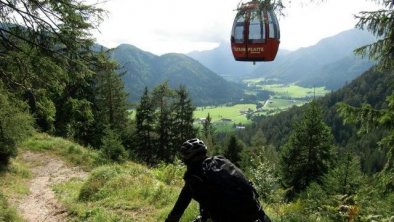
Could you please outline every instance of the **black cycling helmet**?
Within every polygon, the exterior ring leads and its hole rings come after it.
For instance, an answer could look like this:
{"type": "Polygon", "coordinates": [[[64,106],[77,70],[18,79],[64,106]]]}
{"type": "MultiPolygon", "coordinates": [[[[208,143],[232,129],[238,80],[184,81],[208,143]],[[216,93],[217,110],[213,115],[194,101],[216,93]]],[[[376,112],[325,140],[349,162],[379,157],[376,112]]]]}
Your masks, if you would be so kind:
{"type": "Polygon", "coordinates": [[[185,161],[187,161],[194,157],[198,155],[205,155],[207,152],[207,148],[203,141],[197,138],[195,138],[193,139],[187,140],[187,141],[183,143],[180,149],[181,158],[185,161]]]}

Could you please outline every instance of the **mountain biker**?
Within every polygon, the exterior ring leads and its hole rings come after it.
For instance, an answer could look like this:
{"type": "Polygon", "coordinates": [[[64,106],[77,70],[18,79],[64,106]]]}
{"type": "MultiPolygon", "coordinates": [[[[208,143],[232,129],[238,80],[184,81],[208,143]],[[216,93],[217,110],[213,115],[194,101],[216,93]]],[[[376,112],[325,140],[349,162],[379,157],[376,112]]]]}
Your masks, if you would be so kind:
{"type": "MultiPolygon", "coordinates": [[[[238,200],[232,200],[228,201],[220,200],[217,195],[220,191],[209,183],[203,165],[209,159],[207,156],[207,148],[202,140],[196,138],[188,140],[181,145],[180,152],[181,159],[187,167],[184,177],[185,184],[181,191],[177,200],[172,210],[167,217],[166,222],[178,222],[185,210],[188,206],[192,199],[196,200],[199,204],[200,210],[200,216],[198,221],[206,221],[210,219],[214,222],[270,222],[270,219],[266,216],[257,199],[258,196],[253,187],[252,198],[252,203],[248,209],[226,209],[229,208],[243,208],[238,206],[248,205],[243,203],[237,203],[238,200]],[[238,204],[226,208],[224,202],[233,202],[238,204]]],[[[233,169],[235,168],[244,177],[241,171],[237,168],[229,161],[222,157],[217,157],[227,162],[233,169]]],[[[252,187],[248,182],[249,186],[252,187]]]]}

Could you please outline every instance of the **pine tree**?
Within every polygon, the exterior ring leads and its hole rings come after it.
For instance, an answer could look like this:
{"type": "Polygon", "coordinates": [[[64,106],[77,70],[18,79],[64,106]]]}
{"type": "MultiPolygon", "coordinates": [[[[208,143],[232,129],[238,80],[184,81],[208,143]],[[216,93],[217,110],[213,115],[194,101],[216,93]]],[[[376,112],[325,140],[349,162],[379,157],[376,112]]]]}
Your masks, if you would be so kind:
{"type": "Polygon", "coordinates": [[[363,56],[367,56],[371,59],[375,60],[379,62],[378,68],[382,70],[392,70],[394,66],[394,3],[390,0],[376,0],[374,1],[385,7],[376,11],[364,11],[355,16],[358,20],[357,27],[363,29],[365,28],[371,32],[377,37],[378,41],[368,45],[358,48],[355,52],[363,56]]]}
{"type": "Polygon", "coordinates": [[[139,158],[143,161],[149,164],[154,164],[156,160],[156,154],[157,150],[154,141],[154,131],[155,117],[154,112],[155,112],[153,104],[150,96],[147,87],[146,87],[142,96],[139,104],[136,109],[136,132],[135,136],[136,144],[136,153],[139,158]]]}
{"type": "Polygon", "coordinates": [[[176,91],[176,98],[172,108],[174,113],[173,127],[174,135],[174,143],[175,147],[179,146],[185,141],[192,138],[196,137],[196,130],[193,125],[194,121],[193,114],[195,108],[192,104],[191,98],[190,98],[187,90],[185,86],[180,86],[176,91]]]}
{"type": "Polygon", "coordinates": [[[361,170],[360,159],[352,153],[347,153],[339,157],[339,159],[333,168],[329,170],[327,174],[323,177],[323,186],[327,193],[335,195],[339,194],[344,195],[353,195],[357,193],[359,188],[361,187],[362,183],[363,176],[361,170]]]}
{"type": "Polygon", "coordinates": [[[227,147],[224,152],[224,156],[230,160],[237,166],[239,167],[239,164],[241,160],[241,153],[243,149],[243,145],[241,143],[237,138],[235,135],[231,135],[229,139],[227,147]]]}
{"type": "MultiPolygon", "coordinates": [[[[379,178],[384,184],[386,191],[394,191],[394,161],[394,92],[386,98],[387,104],[387,108],[379,109],[374,109],[372,105],[368,104],[364,104],[360,107],[354,107],[344,103],[339,105],[339,113],[343,118],[345,123],[359,124],[361,125],[359,133],[366,133],[377,128],[384,128],[388,131],[381,141],[377,145],[386,151],[387,160],[384,169],[379,178]]],[[[374,34],[378,40],[373,43],[357,49],[355,52],[364,56],[368,56],[378,62],[376,68],[385,72],[392,77],[394,73],[394,3],[390,0],[374,0],[385,8],[374,11],[361,12],[357,17],[359,21],[356,27],[365,28],[374,34]]]]}
{"type": "Polygon", "coordinates": [[[94,103],[95,125],[94,136],[102,135],[106,126],[108,127],[123,138],[126,137],[128,126],[130,121],[128,117],[128,108],[127,95],[125,91],[123,82],[120,76],[116,71],[119,65],[110,60],[106,52],[100,52],[97,56],[96,68],[97,70],[93,87],[94,97],[94,103]]]}
{"type": "Polygon", "coordinates": [[[156,141],[157,151],[157,156],[158,160],[168,162],[172,162],[174,154],[173,153],[174,148],[173,141],[173,119],[172,115],[171,106],[173,98],[173,91],[168,87],[168,82],[165,82],[154,88],[152,95],[153,103],[157,111],[157,118],[158,116],[157,122],[155,125],[155,131],[158,136],[158,140],[156,141]]]}
{"type": "Polygon", "coordinates": [[[212,119],[209,113],[205,119],[202,124],[203,124],[202,132],[202,136],[203,140],[205,143],[209,148],[209,150],[208,150],[212,155],[221,153],[216,149],[215,150],[214,132],[214,128],[212,123],[212,119]]]}
{"type": "Polygon", "coordinates": [[[212,137],[214,133],[214,128],[212,123],[212,119],[210,115],[210,113],[208,113],[208,114],[204,121],[203,122],[203,129],[202,127],[203,136],[206,138],[212,137]]]}
{"type": "Polygon", "coordinates": [[[281,163],[282,181],[285,188],[291,188],[291,192],[289,193],[289,197],[302,191],[312,182],[315,181],[319,182],[321,178],[329,169],[333,148],[333,137],[328,126],[323,121],[321,111],[316,102],[312,100],[302,120],[296,124],[289,139],[282,149],[281,154],[281,163]]]}
{"type": "Polygon", "coordinates": [[[121,142],[120,138],[117,133],[116,133],[108,127],[104,130],[104,135],[101,142],[101,146],[100,148],[105,158],[112,160],[112,161],[121,162],[125,161],[127,158],[127,154],[125,149],[121,142]]]}
{"type": "Polygon", "coordinates": [[[256,189],[261,198],[266,202],[280,202],[276,198],[274,194],[276,190],[279,186],[280,179],[278,173],[278,155],[274,147],[267,145],[261,145],[252,151],[254,152],[248,154],[247,159],[249,163],[247,167],[243,168],[248,170],[246,172],[250,175],[256,189]]]}

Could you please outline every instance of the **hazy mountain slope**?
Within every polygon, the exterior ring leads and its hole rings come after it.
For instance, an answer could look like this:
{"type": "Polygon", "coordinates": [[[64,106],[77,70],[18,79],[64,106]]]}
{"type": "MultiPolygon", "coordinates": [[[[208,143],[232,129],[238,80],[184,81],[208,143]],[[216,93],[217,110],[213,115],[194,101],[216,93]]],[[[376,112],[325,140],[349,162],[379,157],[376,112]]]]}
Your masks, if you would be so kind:
{"type": "Polygon", "coordinates": [[[324,85],[331,89],[335,89],[341,86],[347,81],[352,80],[370,67],[371,63],[358,57],[354,56],[353,51],[354,49],[374,41],[375,39],[370,33],[356,29],[352,29],[324,39],[313,46],[302,48],[295,51],[288,51],[280,49],[276,58],[273,62],[259,62],[254,66],[249,62],[238,62],[234,60],[229,43],[222,43],[218,48],[211,50],[199,52],[193,52],[188,55],[199,61],[207,67],[219,74],[227,78],[236,79],[242,79],[254,77],[259,77],[276,78],[285,83],[300,82],[306,85],[324,85]],[[347,77],[351,76],[351,78],[340,78],[332,79],[331,76],[341,77],[339,73],[347,73],[343,77],[347,77]]]}
{"type": "Polygon", "coordinates": [[[334,90],[339,89],[357,77],[366,70],[373,66],[373,62],[367,59],[363,59],[350,55],[337,61],[330,63],[318,68],[317,70],[311,71],[307,74],[307,78],[301,79],[299,80],[298,84],[308,87],[321,86],[326,86],[327,89],[334,90]]]}
{"type": "MultiPolygon", "coordinates": [[[[239,80],[249,76],[255,70],[259,63],[255,65],[251,62],[245,62],[235,61],[231,51],[231,46],[229,42],[223,42],[216,48],[211,50],[201,51],[196,51],[186,54],[200,62],[205,66],[221,76],[225,77],[227,79],[234,79],[239,80]]],[[[277,55],[276,60],[281,60],[290,51],[284,50],[279,50],[277,55]]],[[[272,63],[268,62],[261,63],[268,66],[272,63]]]]}
{"type": "Polygon", "coordinates": [[[238,62],[234,60],[231,50],[231,46],[229,42],[223,42],[216,48],[211,50],[201,51],[196,51],[186,54],[189,56],[203,64],[205,66],[221,76],[227,77],[240,76],[251,73],[256,67],[251,63],[247,62],[238,62]]]}
{"type": "MultiPolygon", "coordinates": [[[[376,39],[368,32],[355,29],[346,31],[342,32],[337,35],[322,40],[313,46],[299,49],[286,55],[286,57],[280,60],[276,60],[272,62],[272,65],[268,66],[261,64],[253,71],[253,76],[272,78],[278,78],[285,82],[289,82],[306,81],[311,78],[315,78],[315,76],[320,74],[315,72],[311,73],[311,71],[318,70],[327,65],[337,62],[341,63],[340,59],[348,59],[349,55],[355,57],[353,53],[354,49],[372,42],[376,39]]],[[[342,67],[338,67],[330,73],[341,72],[342,67]]],[[[352,62],[359,62],[356,58],[352,62]]],[[[355,74],[361,75],[361,72],[355,74]]],[[[367,71],[365,69],[361,71],[367,71]]]]}
{"type": "Polygon", "coordinates": [[[236,84],[228,82],[210,70],[205,67],[195,60],[182,54],[171,53],[159,56],[141,50],[131,45],[121,45],[113,50],[113,58],[120,63],[124,72],[123,78],[127,92],[130,94],[130,101],[138,101],[146,85],[150,89],[167,80],[174,89],[180,85],[186,85],[190,93],[195,104],[215,104],[228,102],[241,99],[243,94],[242,89],[236,84]]]}

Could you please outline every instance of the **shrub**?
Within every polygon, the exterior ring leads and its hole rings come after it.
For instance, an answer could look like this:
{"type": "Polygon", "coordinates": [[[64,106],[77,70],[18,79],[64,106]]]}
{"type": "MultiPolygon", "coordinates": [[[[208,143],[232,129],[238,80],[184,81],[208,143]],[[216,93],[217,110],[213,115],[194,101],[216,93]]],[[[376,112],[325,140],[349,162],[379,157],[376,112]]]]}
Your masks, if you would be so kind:
{"type": "Polygon", "coordinates": [[[17,145],[24,139],[29,136],[33,130],[32,123],[33,125],[33,120],[29,113],[27,112],[27,108],[26,104],[16,99],[10,94],[3,89],[1,82],[0,83],[0,148],[0,169],[8,165],[10,158],[16,156],[17,152],[17,145]]]}
{"type": "Polygon", "coordinates": [[[177,185],[182,186],[183,184],[183,180],[182,178],[185,171],[185,167],[181,165],[183,164],[179,161],[172,164],[160,164],[155,168],[153,172],[157,179],[168,185],[177,185]]]}
{"type": "Polygon", "coordinates": [[[108,129],[106,130],[105,131],[105,135],[102,139],[102,141],[101,150],[104,156],[105,157],[111,160],[118,162],[124,162],[127,158],[127,153],[125,149],[120,140],[119,136],[109,129],[108,129]]]}
{"type": "Polygon", "coordinates": [[[89,178],[82,187],[79,196],[79,200],[84,201],[93,200],[95,196],[106,183],[116,176],[121,172],[121,167],[119,166],[104,166],[106,167],[101,167],[92,172],[91,176],[89,178]]]}

